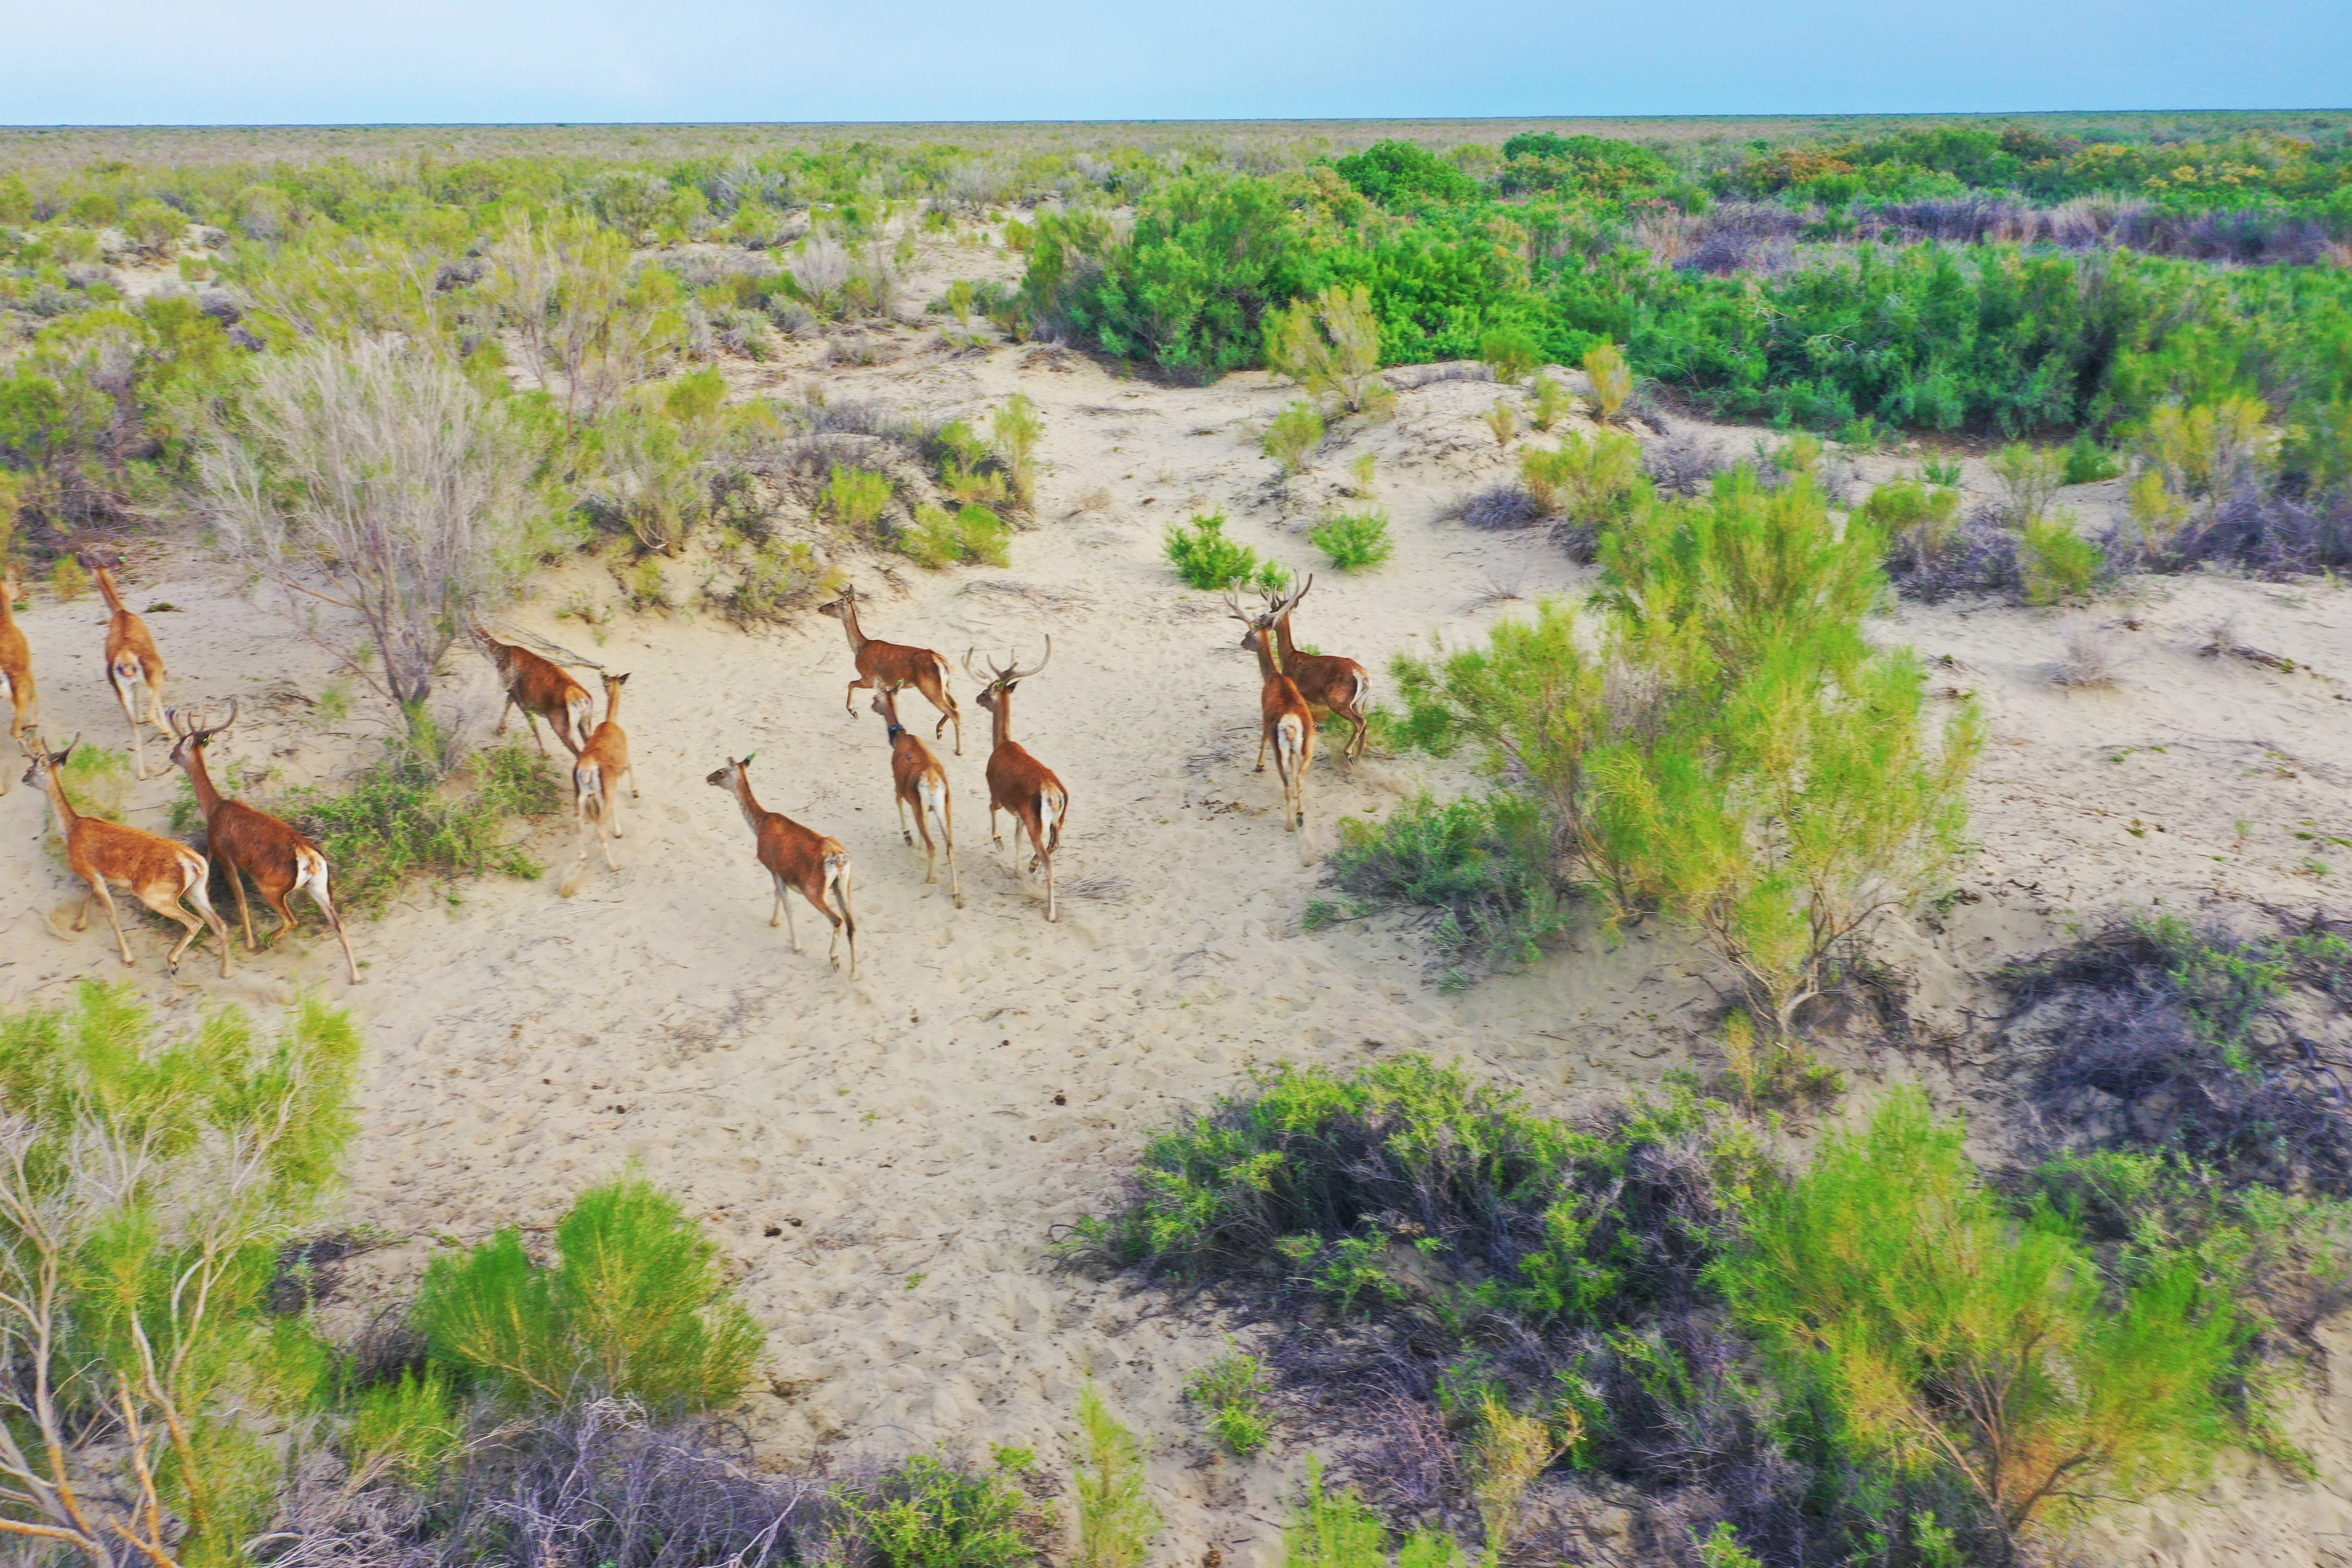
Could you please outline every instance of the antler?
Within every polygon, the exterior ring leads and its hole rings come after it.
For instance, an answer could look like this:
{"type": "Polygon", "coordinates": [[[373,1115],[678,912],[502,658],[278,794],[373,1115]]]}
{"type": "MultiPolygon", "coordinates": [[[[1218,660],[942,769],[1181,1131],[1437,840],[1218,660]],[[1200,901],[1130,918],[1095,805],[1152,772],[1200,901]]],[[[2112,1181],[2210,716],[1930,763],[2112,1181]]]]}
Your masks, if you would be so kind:
{"type": "MultiPolygon", "coordinates": [[[[1008,684],[1034,676],[1044,668],[1050,660],[1052,654],[1052,640],[1049,633],[1045,638],[1045,652],[1037,664],[1026,669],[1022,669],[1015,667],[1010,668],[997,679],[1008,684]]],[[[1017,661],[1017,649],[1012,651],[1017,661]]]]}
{"type": "Polygon", "coordinates": [[[985,684],[992,684],[1001,678],[1001,672],[994,668],[992,659],[989,661],[990,672],[984,676],[972,665],[977,649],[969,647],[962,660],[963,667],[970,677],[985,684]]]}
{"type": "Polygon", "coordinates": [[[1268,616],[1271,620],[1278,620],[1292,612],[1312,586],[1315,577],[1310,574],[1301,586],[1286,597],[1281,596],[1278,591],[1269,592],[1267,595],[1269,605],[1268,616]]]}

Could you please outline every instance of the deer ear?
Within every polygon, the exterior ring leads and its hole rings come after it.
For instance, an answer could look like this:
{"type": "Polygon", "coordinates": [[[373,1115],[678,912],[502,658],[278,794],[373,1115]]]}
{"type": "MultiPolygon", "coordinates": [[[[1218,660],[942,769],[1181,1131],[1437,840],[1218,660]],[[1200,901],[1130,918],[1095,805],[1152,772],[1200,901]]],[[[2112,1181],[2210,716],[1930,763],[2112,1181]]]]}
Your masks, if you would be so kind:
{"type": "Polygon", "coordinates": [[[740,766],[748,766],[757,753],[749,753],[736,765],[740,766]]]}

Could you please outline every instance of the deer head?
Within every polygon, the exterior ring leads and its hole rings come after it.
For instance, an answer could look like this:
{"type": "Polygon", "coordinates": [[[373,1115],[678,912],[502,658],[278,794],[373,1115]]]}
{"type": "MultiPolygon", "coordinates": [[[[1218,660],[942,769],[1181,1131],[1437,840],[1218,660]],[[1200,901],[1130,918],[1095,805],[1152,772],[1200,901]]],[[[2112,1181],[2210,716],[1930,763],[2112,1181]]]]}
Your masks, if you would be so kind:
{"type": "Polygon", "coordinates": [[[198,756],[215,736],[232,728],[238,717],[241,699],[231,697],[227,719],[217,724],[205,725],[202,711],[184,719],[181,710],[174,708],[166,710],[166,719],[176,740],[169,758],[171,764],[185,767],[191,755],[198,756]]]}
{"type": "Polygon", "coordinates": [[[1013,662],[998,667],[992,658],[987,660],[988,671],[984,677],[974,666],[975,649],[968,649],[963,662],[966,671],[972,679],[984,681],[983,689],[974,699],[983,709],[995,711],[999,695],[1012,693],[1018,682],[1041,671],[1051,659],[1052,640],[1049,634],[1045,639],[1045,652],[1035,665],[1024,669],[1017,665],[1017,649],[1012,652],[1013,662]]]}

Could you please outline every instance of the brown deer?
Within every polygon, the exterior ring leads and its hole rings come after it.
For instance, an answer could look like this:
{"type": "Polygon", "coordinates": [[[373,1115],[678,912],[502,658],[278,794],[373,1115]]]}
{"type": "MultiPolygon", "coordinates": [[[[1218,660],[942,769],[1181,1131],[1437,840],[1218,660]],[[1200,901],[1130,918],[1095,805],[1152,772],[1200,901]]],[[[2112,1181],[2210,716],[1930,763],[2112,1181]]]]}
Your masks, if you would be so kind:
{"type": "Polygon", "coordinates": [[[901,689],[912,685],[943,715],[933,734],[936,741],[951,721],[956,728],[955,754],[961,755],[960,710],[947,684],[951,673],[943,658],[933,650],[870,639],[862,633],[857,616],[857,598],[854,585],[845,585],[838,599],[819,606],[819,613],[841,620],[852,649],[858,678],[848,684],[845,699],[846,710],[855,717],[854,695],[857,689],[874,688],[901,689]]]}
{"type": "Polygon", "coordinates": [[[623,688],[629,675],[606,673],[601,676],[606,700],[605,717],[578,752],[572,773],[575,811],[578,819],[579,861],[583,866],[587,858],[587,837],[592,822],[608,868],[617,870],[607,838],[624,837],[617,790],[625,775],[632,800],[640,797],[626,735],[616,720],[623,688]]]}
{"type": "Polygon", "coordinates": [[[822,836],[757,803],[748,781],[748,769],[752,754],[709,773],[706,783],[731,793],[754,835],[757,858],[773,879],[776,904],[769,923],[785,922],[794,952],[802,952],[786,896],[787,888],[796,890],[827,919],[833,929],[828,949],[829,962],[839,969],[838,949],[845,931],[849,949],[849,978],[856,978],[855,923],[850,903],[851,863],[849,853],[837,839],[822,836]],[[836,916],[827,898],[836,891],[841,912],[836,916]]]}
{"type": "Polygon", "coordinates": [[[593,710],[591,695],[559,665],[520,646],[499,642],[477,623],[473,633],[498,669],[507,697],[495,732],[504,733],[509,710],[519,708],[525,713],[535,742],[543,755],[549,754],[537,727],[541,717],[575,758],[587,735],[593,710]]]}
{"type": "Polygon", "coordinates": [[[1271,622],[1277,642],[1281,667],[1291,678],[1318,721],[1328,713],[1336,712],[1353,725],[1353,733],[1340,754],[1349,763],[1360,756],[1367,742],[1368,722],[1363,707],[1370,687],[1368,672],[1356,660],[1335,655],[1301,655],[1292,640],[1291,612],[1312,586],[1315,578],[1310,573],[1304,586],[1286,600],[1278,591],[1265,593],[1269,610],[1279,609],[1271,622]]]}
{"type": "MultiPolygon", "coordinates": [[[[14,603],[21,589],[16,574],[12,567],[0,579],[0,697],[8,700],[12,707],[11,738],[20,740],[27,731],[37,731],[37,696],[31,668],[28,641],[14,616],[14,603]]],[[[6,794],[14,777],[13,770],[0,769],[0,795],[6,794]]]]}
{"type": "Polygon", "coordinates": [[[207,845],[211,858],[226,873],[236,896],[247,951],[258,951],[244,879],[249,878],[281,921],[266,944],[271,946],[299,924],[289,900],[296,889],[306,893],[331,926],[344,952],[352,984],[362,982],[342,919],[331,900],[329,861],[316,844],[283,820],[219,793],[209,774],[205,748],[236,722],[240,704],[233,697],[226,721],[207,727],[200,715],[184,721],[176,709],[166,712],[176,739],[169,762],[185,770],[207,824],[207,845]]]}
{"type": "Polygon", "coordinates": [[[1020,832],[1026,831],[1034,851],[1028,870],[1044,869],[1046,886],[1046,919],[1057,921],[1056,889],[1053,862],[1066,818],[1067,795],[1057,777],[1011,738],[1011,699],[1018,682],[1041,671],[1051,659],[1052,641],[1046,637],[1045,657],[1025,671],[1015,663],[998,668],[991,659],[985,677],[972,666],[975,650],[969,650],[963,662],[969,675],[986,683],[975,700],[992,716],[992,744],[985,773],[989,788],[992,844],[1002,849],[1004,844],[996,826],[999,810],[1010,813],[1016,820],[1016,849],[1020,832]]]}
{"type": "Polygon", "coordinates": [[[168,955],[167,969],[175,975],[183,953],[207,925],[220,940],[223,979],[231,975],[230,938],[206,893],[210,869],[205,857],[186,846],[149,832],[77,813],[67,796],[59,774],[80,738],[53,754],[34,732],[19,739],[29,763],[22,781],[30,784],[37,774],[48,795],[71,871],[89,888],[71,929],[87,930],[91,901],[101,903],[109,916],[124,965],[135,963],[109,885],[126,886],[147,908],[185,927],[185,933],[168,955]],[[194,903],[202,919],[188,912],[182,900],[194,903]]]}
{"type": "Polygon", "coordinates": [[[950,894],[954,908],[963,908],[953,842],[951,794],[944,767],[921,741],[899,724],[893,690],[884,686],[873,692],[872,708],[884,721],[892,749],[891,764],[895,795],[904,841],[911,847],[915,835],[908,829],[908,810],[913,808],[915,830],[920,833],[927,856],[926,885],[935,884],[938,850],[931,834],[931,824],[936,821],[946,852],[950,876],[950,894]]]}
{"type": "Polygon", "coordinates": [[[1266,752],[1271,746],[1283,788],[1286,830],[1304,832],[1306,826],[1304,800],[1306,773],[1312,762],[1317,732],[1311,708],[1293,679],[1285,673],[1272,626],[1297,603],[1297,595],[1279,600],[1255,617],[1242,609],[1236,592],[1227,591],[1229,612],[1248,627],[1241,646],[1256,653],[1263,684],[1261,746],[1255,772],[1264,772],[1266,752]]]}
{"type": "Polygon", "coordinates": [[[148,721],[168,736],[170,732],[162,712],[161,693],[167,671],[144,619],[126,607],[113,573],[122,560],[119,554],[110,562],[89,552],[79,552],[76,558],[92,573],[111,615],[106,642],[107,678],[131,725],[135,776],[144,779],[142,731],[135,703],[134,688],[145,688],[148,721]]]}

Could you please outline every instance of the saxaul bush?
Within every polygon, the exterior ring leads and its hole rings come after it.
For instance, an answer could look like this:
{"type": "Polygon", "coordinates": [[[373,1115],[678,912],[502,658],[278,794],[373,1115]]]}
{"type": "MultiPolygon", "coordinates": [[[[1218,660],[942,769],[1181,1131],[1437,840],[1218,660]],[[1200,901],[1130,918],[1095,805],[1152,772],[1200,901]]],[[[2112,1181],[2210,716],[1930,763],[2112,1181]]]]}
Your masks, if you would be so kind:
{"type": "Polygon", "coordinates": [[[1265,323],[1265,361],[1268,368],[1295,381],[1312,396],[1332,398],[1349,414],[1379,413],[1393,403],[1393,393],[1380,376],[1381,336],[1366,287],[1334,287],[1287,310],[1269,312],[1265,323]]]}

